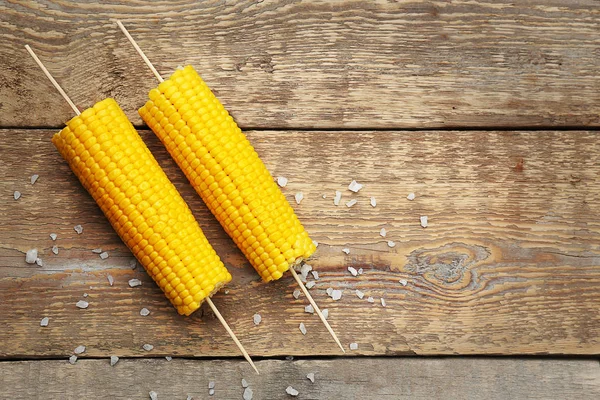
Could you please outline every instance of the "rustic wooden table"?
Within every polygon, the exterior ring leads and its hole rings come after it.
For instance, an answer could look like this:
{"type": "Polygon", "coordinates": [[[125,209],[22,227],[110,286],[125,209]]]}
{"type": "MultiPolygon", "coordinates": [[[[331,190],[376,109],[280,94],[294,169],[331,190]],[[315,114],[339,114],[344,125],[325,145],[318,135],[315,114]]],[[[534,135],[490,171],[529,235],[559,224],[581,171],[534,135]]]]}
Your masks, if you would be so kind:
{"type": "Polygon", "coordinates": [[[256,399],[288,398],[286,386],[294,386],[302,399],[395,399],[600,398],[600,168],[600,4],[595,0],[471,1],[181,1],[173,2],[0,2],[0,388],[0,399],[57,398],[146,399],[153,390],[162,399],[208,398],[208,382],[216,382],[214,399],[242,398],[241,378],[248,380],[256,399]],[[274,176],[287,176],[286,197],[303,191],[305,200],[294,209],[319,246],[311,265],[320,273],[312,292],[345,346],[359,344],[343,357],[316,316],[305,313],[306,298],[291,296],[296,285],[290,276],[264,285],[205,207],[157,139],[142,123],[136,111],[156,81],[110,18],[120,18],[165,77],[179,65],[194,64],[243,129],[274,176]],[[141,268],[131,269],[132,256],[49,141],[73,113],[23,49],[30,44],[81,110],[110,95],[121,105],[194,212],[209,239],[234,276],[227,294],[221,292],[213,299],[256,361],[262,375],[254,375],[209,308],[187,318],[179,316],[141,268]],[[26,264],[24,253],[31,248],[38,249],[44,266],[26,264]],[[87,347],[74,366],[65,361],[79,344],[87,347]],[[356,195],[346,189],[352,178],[366,186],[356,195]],[[335,302],[325,293],[328,288],[343,290],[343,297],[335,302]],[[97,247],[110,254],[104,261],[91,251],[97,247]],[[126,282],[138,277],[144,285],[131,289],[126,282]],[[74,306],[87,292],[88,309],[74,306]],[[363,268],[364,274],[354,278],[346,268],[363,268]],[[332,200],[337,189],[344,193],[337,208],[332,200]],[[418,218],[427,215],[430,226],[422,229],[418,218]],[[111,354],[122,358],[113,368],[108,362],[111,354]],[[297,327],[302,321],[309,330],[304,337],[297,327]],[[262,324],[253,324],[254,313],[262,314],[262,324]],[[344,204],[353,197],[359,202],[350,209],[344,204]],[[80,236],[72,228],[79,223],[85,229],[80,236]],[[151,352],[141,349],[146,342],[155,346],[151,352]],[[40,327],[42,317],[49,317],[48,327],[40,327]],[[313,371],[315,383],[305,378],[313,371]],[[144,306],[151,315],[139,315],[144,306]]]}

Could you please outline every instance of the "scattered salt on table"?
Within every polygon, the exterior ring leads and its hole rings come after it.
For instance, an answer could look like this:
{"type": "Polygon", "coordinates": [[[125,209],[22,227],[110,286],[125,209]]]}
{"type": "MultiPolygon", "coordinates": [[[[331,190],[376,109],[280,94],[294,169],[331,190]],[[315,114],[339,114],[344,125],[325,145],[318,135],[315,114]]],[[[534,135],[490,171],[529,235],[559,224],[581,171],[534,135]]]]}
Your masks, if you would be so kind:
{"type": "Polygon", "coordinates": [[[145,344],[141,347],[146,351],[151,351],[154,347],[153,345],[149,344],[145,344]]]}
{"type": "Polygon", "coordinates": [[[350,343],[349,347],[350,347],[351,350],[357,350],[358,348],[358,344],[356,343],[350,343]]]}
{"type": "Polygon", "coordinates": [[[393,241],[388,241],[387,243],[390,248],[392,248],[396,246],[396,243],[393,241]]]}
{"type": "Polygon", "coordinates": [[[314,314],[315,311],[312,305],[308,304],[310,305],[305,306],[304,309],[305,312],[308,313],[314,314]]]}
{"type": "Polygon", "coordinates": [[[386,237],[387,233],[386,229],[385,228],[381,228],[380,233],[379,233],[381,237],[386,237]]]}
{"type": "Polygon", "coordinates": [[[99,254],[103,252],[101,248],[97,248],[95,249],[94,250],[93,248],[92,253],[99,254]]]}
{"type": "Polygon", "coordinates": [[[333,201],[335,206],[338,206],[340,204],[342,193],[339,191],[334,192],[336,193],[333,201]]]}
{"type": "Polygon", "coordinates": [[[152,391],[150,391],[149,394],[151,400],[157,400],[158,398],[158,396],[156,392],[152,391]]]}
{"type": "Polygon", "coordinates": [[[311,272],[315,280],[318,280],[319,279],[319,275],[317,271],[315,270],[311,271],[311,272]]]}
{"type": "Polygon", "coordinates": [[[331,296],[334,301],[341,299],[342,295],[342,290],[333,290],[331,296]]]}
{"type": "Polygon", "coordinates": [[[140,315],[143,316],[147,316],[151,313],[150,312],[147,308],[142,308],[140,311],[140,315]]]}
{"type": "Polygon", "coordinates": [[[246,400],[252,400],[253,398],[253,392],[251,388],[246,387],[243,393],[243,399],[246,400]]]}
{"type": "Polygon", "coordinates": [[[277,178],[277,182],[280,187],[285,187],[287,185],[288,181],[287,177],[279,176],[277,178]]]}
{"type": "Polygon", "coordinates": [[[356,203],[357,205],[357,200],[355,199],[351,199],[350,201],[346,202],[346,206],[349,208],[355,205],[356,203]]]}
{"type": "Polygon", "coordinates": [[[359,268],[358,273],[358,275],[362,275],[364,271],[363,268],[359,268]]]}
{"type": "Polygon", "coordinates": [[[102,252],[99,256],[102,260],[103,258],[103,260],[108,258],[109,256],[108,252],[102,252]]]}
{"type": "Polygon", "coordinates": [[[129,286],[133,288],[134,287],[136,287],[142,285],[142,283],[139,279],[133,278],[135,279],[130,279],[128,282],[129,286]]]}
{"type": "Polygon", "coordinates": [[[402,279],[398,281],[400,282],[399,283],[403,286],[407,286],[408,281],[406,279],[402,279]]]}
{"type": "Polygon", "coordinates": [[[370,303],[374,303],[374,298],[370,296],[367,298],[368,303],[369,302],[370,303]]]}
{"type": "Polygon", "coordinates": [[[84,353],[86,349],[86,347],[82,345],[80,345],[74,349],[74,353],[78,355],[84,353]]]}
{"type": "Polygon", "coordinates": [[[59,249],[57,245],[54,245],[52,248],[52,252],[56,255],[58,255],[59,251],[59,249]]]}
{"type": "Polygon", "coordinates": [[[410,201],[414,200],[416,196],[415,195],[415,194],[411,192],[411,194],[410,192],[407,196],[407,199],[410,201]]]}
{"type": "Polygon", "coordinates": [[[247,381],[244,379],[242,379],[241,382],[241,384],[243,388],[247,388],[249,386],[247,381]]]}
{"type": "Polygon", "coordinates": [[[255,325],[259,325],[261,323],[262,319],[261,315],[257,313],[258,314],[254,314],[253,319],[253,321],[255,325]]]}
{"type": "Polygon", "coordinates": [[[426,228],[428,225],[428,217],[426,216],[421,216],[420,219],[420,223],[423,228],[426,228]]]}
{"type": "Polygon", "coordinates": [[[334,289],[330,287],[326,289],[326,293],[330,296],[332,295],[333,290],[334,289]]]}
{"type": "Polygon", "coordinates": [[[42,259],[38,257],[39,258],[36,258],[35,262],[38,266],[42,267],[43,265],[43,261],[42,259]]]}
{"type": "Polygon", "coordinates": [[[308,264],[303,264],[301,268],[301,275],[305,277],[306,278],[308,273],[311,271],[312,271],[312,266],[308,264]]]}
{"type": "Polygon", "coordinates": [[[347,268],[350,273],[354,276],[357,276],[358,275],[358,271],[353,267],[349,267],[347,268]]]}
{"type": "Polygon", "coordinates": [[[308,373],[306,376],[308,380],[310,380],[313,384],[315,381],[315,377],[314,373],[308,373]]]}
{"type": "Polygon", "coordinates": [[[304,197],[304,196],[302,192],[299,192],[295,194],[295,200],[297,204],[300,204],[304,197]]]}
{"type": "Polygon", "coordinates": [[[14,191],[13,195],[14,199],[14,200],[18,200],[21,196],[21,193],[18,191],[14,191]]]}
{"type": "Polygon", "coordinates": [[[37,174],[35,174],[30,177],[31,186],[32,185],[34,185],[38,179],[39,177],[39,175],[37,174]]]}
{"type": "Polygon", "coordinates": [[[346,254],[349,254],[350,253],[350,249],[348,248],[343,248],[342,251],[343,252],[346,254]]]}
{"type": "Polygon", "coordinates": [[[299,324],[299,329],[303,335],[306,335],[307,331],[305,325],[302,323],[299,324]]]}
{"type": "Polygon", "coordinates": [[[295,289],[293,292],[293,297],[296,299],[298,299],[301,293],[300,289],[295,289]]]}
{"type": "Polygon", "coordinates": [[[370,198],[370,203],[372,207],[376,207],[377,203],[375,198],[373,197],[370,198]]]}
{"type": "Polygon", "coordinates": [[[307,282],[305,286],[307,289],[311,289],[315,286],[315,282],[314,281],[311,281],[307,282]]]}
{"type": "Polygon", "coordinates": [[[76,303],[76,307],[83,309],[84,309],[88,308],[89,304],[89,303],[83,300],[81,300],[76,303]]]}
{"type": "Polygon", "coordinates": [[[34,264],[36,261],[38,257],[38,251],[35,247],[34,249],[27,250],[25,259],[26,263],[30,264],[34,264]]]}
{"type": "Polygon", "coordinates": [[[356,296],[360,299],[363,299],[364,295],[365,294],[361,291],[357,289],[355,291],[356,296]]]}
{"type": "Polygon", "coordinates": [[[57,239],[57,235],[58,234],[52,233],[49,235],[52,240],[55,241],[57,239]]]}
{"type": "Polygon", "coordinates": [[[299,392],[291,386],[288,386],[286,389],[286,393],[294,397],[298,396],[299,392]]]}
{"type": "Polygon", "coordinates": [[[40,322],[40,326],[44,327],[48,326],[49,322],[49,318],[47,317],[43,317],[45,318],[42,318],[40,322]]]}
{"type": "Polygon", "coordinates": [[[354,180],[349,184],[348,189],[351,191],[356,193],[362,189],[364,185],[358,183],[354,180]]]}
{"type": "Polygon", "coordinates": [[[112,275],[108,274],[107,276],[107,280],[108,280],[110,286],[113,286],[114,282],[114,277],[113,279],[112,275]]]}
{"type": "Polygon", "coordinates": [[[83,229],[82,225],[77,225],[73,227],[75,228],[74,229],[77,233],[78,234],[82,234],[83,230],[83,229]]]}
{"type": "Polygon", "coordinates": [[[70,364],[74,365],[75,364],[77,360],[77,356],[75,355],[71,355],[73,356],[70,356],[69,360],[68,360],[70,364]]]}
{"type": "Polygon", "coordinates": [[[119,360],[119,357],[115,356],[110,356],[110,365],[112,366],[116,365],[119,360]]]}
{"type": "Polygon", "coordinates": [[[380,298],[381,304],[383,307],[386,307],[386,302],[384,298],[380,298]]]}

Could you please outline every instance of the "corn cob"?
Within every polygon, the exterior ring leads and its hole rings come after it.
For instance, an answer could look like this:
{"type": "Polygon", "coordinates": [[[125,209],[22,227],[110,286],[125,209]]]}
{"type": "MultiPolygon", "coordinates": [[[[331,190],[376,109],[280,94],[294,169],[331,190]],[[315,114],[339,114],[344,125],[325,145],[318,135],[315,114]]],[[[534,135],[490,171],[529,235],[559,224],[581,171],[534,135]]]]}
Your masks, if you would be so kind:
{"type": "Polygon", "coordinates": [[[163,291],[181,315],[189,315],[199,308],[204,299],[210,296],[231,280],[231,276],[207,240],[187,205],[156,161],[124,113],[113,99],[104,99],[69,121],[64,129],[53,136],[52,141],[78,178],[100,207],[116,231],[148,273],[163,291]]]}
{"type": "Polygon", "coordinates": [[[191,65],[176,71],[176,72],[149,93],[149,101],[138,111],[142,118],[161,140],[193,186],[226,231],[245,255],[265,282],[278,279],[290,268],[313,254],[316,248],[288,202],[250,143],[232,118],[191,65]]]}

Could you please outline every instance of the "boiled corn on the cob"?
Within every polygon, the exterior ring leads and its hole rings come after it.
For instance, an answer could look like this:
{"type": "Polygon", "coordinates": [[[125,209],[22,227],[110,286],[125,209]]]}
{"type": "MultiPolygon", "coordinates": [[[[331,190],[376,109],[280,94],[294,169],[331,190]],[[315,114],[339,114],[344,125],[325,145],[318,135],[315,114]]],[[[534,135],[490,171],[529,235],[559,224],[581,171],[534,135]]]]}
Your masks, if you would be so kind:
{"type": "Polygon", "coordinates": [[[285,197],[245,136],[193,67],[187,66],[176,72],[148,94],[150,99],[138,112],[164,144],[208,207],[264,280],[269,281],[278,279],[292,266],[311,256],[316,248],[285,197]]]}
{"type": "Polygon", "coordinates": [[[156,161],[126,116],[113,99],[104,99],[69,121],[64,129],[53,136],[52,141],[78,178],[95,200],[119,235],[153,279],[164,292],[180,314],[189,315],[200,307],[203,300],[231,280],[231,276],[207,240],[187,205],[156,161]]]}

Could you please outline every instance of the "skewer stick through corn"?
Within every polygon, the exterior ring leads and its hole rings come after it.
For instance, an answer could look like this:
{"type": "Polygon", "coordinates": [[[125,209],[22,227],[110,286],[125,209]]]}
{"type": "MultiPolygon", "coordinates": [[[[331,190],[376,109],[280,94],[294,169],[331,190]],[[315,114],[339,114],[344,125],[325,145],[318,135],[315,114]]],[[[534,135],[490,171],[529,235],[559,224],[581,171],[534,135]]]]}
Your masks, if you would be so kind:
{"type": "Polygon", "coordinates": [[[65,128],[53,136],[52,141],[87,191],[91,194],[115,230],[153,279],[164,292],[180,314],[189,315],[199,308],[203,301],[207,301],[246,359],[258,374],[256,367],[209,297],[231,280],[231,276],[207,240],[189,208],[152,155],[115,100],[109,98],[101,101],[81,113],[46,69],[30,47],[25,47],[78,115],[70,120],[65,128]]]}
{"type": "Polygon", "coordinates": [[[161,83],[149,93],[150,100],[139,111],[142,118],[161,140],[195,189],[262,278],[266,281],[278,280],[289,268],[321,320],[343,352],[346,352],[333,330],[293,269],[314,253],[316,247],[283,194],[243,133],[205,83],[191,66],[179,69],[165,82],[121,22],[117,21],[119,27],[161,83]]]}

